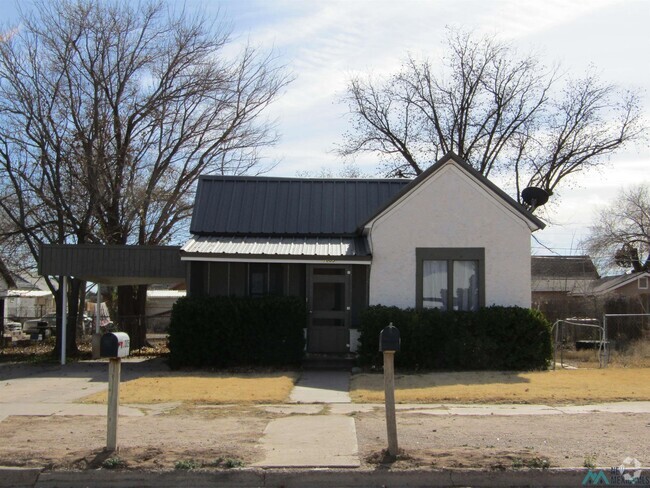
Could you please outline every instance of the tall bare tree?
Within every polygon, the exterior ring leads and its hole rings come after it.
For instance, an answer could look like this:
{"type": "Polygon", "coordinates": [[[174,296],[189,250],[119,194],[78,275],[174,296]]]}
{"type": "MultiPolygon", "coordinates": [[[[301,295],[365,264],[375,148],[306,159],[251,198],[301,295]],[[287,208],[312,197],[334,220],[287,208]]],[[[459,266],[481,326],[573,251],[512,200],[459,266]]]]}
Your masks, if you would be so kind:
{"type": "Polygon", "coordinates": [[[513,47],[492,37],[479,37],[470,33],[449,29],[445,47],[446,55],[440,64],[408,58],[400,71],[385,79],[355,77],[350,80],[346,96],[352,119],[352,128],[345,135],[339,153],[345,157],[367,152],[383,156],[386,176],[407,177],[419,174],[448,151],[453,151],[486,176],[496,173],[512,176],[519,198],[520,190],[529,185],[539,186],[552,193],[566,176],[601,163],[603,158],[639,136],[644,131],[637,94],[621,92],[614,86],[601,83],[594,74],[560,85],[557,69],[546,69],[535,55],[520,56],[513,47]]]}
{"type": "Polygon", "coordinates": [[[599,210],[585,242],[587,248],[592,255],[603,256],[609,256],[609,265],[614,264],[624,268],[638,272],[643,271],[650,271],[650,185],[646,184],[621,190],[612,204],[599,210]]]}
{"type": "MultiPolygon", "coordinates": [[[[33,11],[21,14],[21,26],[4,37],[0,47],[0,171],[3,177],[1,206],[21,231],[36,259],[39,242],[56,243],[159,244],[172,240],[190,214],[192,190],[200,173],[242,173],[265,171],[259,150],[277,140],[273,124],[264,117],[264,109],[278,96],[290,79],[271,53],[261,53],[248,45],[234,55],[229,34],[223,22],[210,22],[203,16],[174,10],[161,1],[131,4],[125,1],[75,0],[43,1],[36,3],[33,11]]],[[[142,314],[146,287],[120,288],[121,314],[142,314]]],[[[145,330],[140,322],[131,326],[132,347],[143,345],[145,330]]]]}

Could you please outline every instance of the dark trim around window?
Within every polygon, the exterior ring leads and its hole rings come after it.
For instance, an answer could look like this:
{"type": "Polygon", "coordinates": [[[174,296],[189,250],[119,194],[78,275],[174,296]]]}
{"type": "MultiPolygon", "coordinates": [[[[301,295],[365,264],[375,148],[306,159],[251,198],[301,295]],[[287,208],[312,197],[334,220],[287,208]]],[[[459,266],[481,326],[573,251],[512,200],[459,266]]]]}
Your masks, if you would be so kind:
{"type": "Polygon", "coordinates": [[[453,291],[452,281],[453,279],[453,266],[451,263],[458,260],[469,260],[478,261],[479,289],[479,307],[485,306],[485,248],[416,248],[416,294],[415,305],[418,310],[422,310],[423,300],[423,262],[430,260],[443,260],[448,261],[448,278],[449,282],[448,291],[451,295],[448,303],[452,303],[453,291]]]}

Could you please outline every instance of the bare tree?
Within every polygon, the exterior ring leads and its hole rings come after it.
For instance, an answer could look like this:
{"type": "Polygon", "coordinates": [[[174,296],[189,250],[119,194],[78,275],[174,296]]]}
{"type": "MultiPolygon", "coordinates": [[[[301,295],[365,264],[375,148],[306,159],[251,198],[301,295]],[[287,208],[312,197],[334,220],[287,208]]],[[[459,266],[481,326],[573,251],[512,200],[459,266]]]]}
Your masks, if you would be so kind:
{"type": "Polygon", "coordinates": [[[650,270],[650,186],[646,184],[622,190],[612,204],[602,209],[598,212],[585,243],[590,253],[602,256],[609,256],[609,263],[638,272],[650,270]]]}
{"type": "Polygon", "coordinates": [[[639,136],[643,131],[638,98],[634,93],[621,93],[615,86],[602,84],[593,73],[559,87],[557,69],[546,69],[534,55],[520,56],[513,47],[490,37],[478,37],[469,33],[449,29],[441,68],[427,60],[420,62],[410,56],[400,71],[386,79],[351,78],[346,97],[352,117],[352,129],[344,135],[345,141],[338,152],[345,157],[368,151],[384,158],[384,170],[387,176],[408,177],[419,174],[447,152],[453,151],[486,177],[495,172],[512,176],[519,196],[520,190],[529,185],[539,186],[552,193],[566,176],[603,162],[603,158],[639,136]]]}
{"type": "MultiPolygon", "coordinates": [[[[0,169],[3,177],[1,206],[21,231],[36,259],[39,242],[56,243],[159,244],[171,241],[190,214],[193,189],[200,173],[258,173],[266,170],[259,150],[277,140],[273,125],[262,115],[265,108],[275,99],[290,80],[271,54],[263,54],[248,45],[237,55],[225,55],[231,39],[224,24],[208,22],[203,16],[169,10],[162,1],[131,4],[119,1],[67,0],[36,3],[34,13],[22,13],[20,27],[0,43],[0,169]]],[[[121,314],[143,314],[146,287],[120,288],[121,314]]],[[[145,331],[140,322],[130,329],[133,348],[143,345],[145,331]]]]}

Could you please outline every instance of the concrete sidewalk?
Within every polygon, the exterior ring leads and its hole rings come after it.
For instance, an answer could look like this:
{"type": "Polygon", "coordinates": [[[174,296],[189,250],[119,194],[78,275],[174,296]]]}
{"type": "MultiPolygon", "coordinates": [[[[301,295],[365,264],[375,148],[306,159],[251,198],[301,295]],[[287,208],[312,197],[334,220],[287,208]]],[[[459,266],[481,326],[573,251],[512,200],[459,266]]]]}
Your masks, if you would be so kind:
{"type": "Polygon", "coordinates": [[[282,414],[290,416],[271,420],[266,427],[260,442],[265,457],[254,466],[267,467],[330,467],[341,468],[360,467],[356,428],[354,419],[346,414],[332,414],[318,404],[351,404],[349,393],[350,374],[345,371],[304,371],[290,395],[290,401],[296,405],[283,405],[282,414]]]}
{"type": "Polygon", "coordinates": [[[329,404],[342,403],[351,403],[351,399],[349,394],[350,378],[350,373],[346,371],[312,370],[307,370],[302,373],[297,383],[290,394],[290,403],[325,403],[329,404]]]}

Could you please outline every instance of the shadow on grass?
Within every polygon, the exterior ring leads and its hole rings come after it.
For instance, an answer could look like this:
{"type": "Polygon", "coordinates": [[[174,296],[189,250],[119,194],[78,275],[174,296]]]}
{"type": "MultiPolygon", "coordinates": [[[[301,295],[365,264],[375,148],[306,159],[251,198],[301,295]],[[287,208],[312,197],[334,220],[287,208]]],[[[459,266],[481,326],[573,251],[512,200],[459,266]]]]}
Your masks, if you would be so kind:
{"type": "MultiPolygon", "coordinates": [[[[412,389],[463,385],[468,386],[503,384],[517,384],[530,383],[529,379],[522,376],[522,372],[490,371],[471,371],[467,372],[439,372],[404,374],[395,374],[395,385],[397,389],[412,389]]],[[[362,374],[355,377],[355,388],[373,391],[384,391],[383,374],[362,374]]]]}

